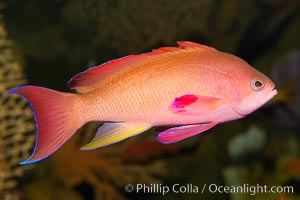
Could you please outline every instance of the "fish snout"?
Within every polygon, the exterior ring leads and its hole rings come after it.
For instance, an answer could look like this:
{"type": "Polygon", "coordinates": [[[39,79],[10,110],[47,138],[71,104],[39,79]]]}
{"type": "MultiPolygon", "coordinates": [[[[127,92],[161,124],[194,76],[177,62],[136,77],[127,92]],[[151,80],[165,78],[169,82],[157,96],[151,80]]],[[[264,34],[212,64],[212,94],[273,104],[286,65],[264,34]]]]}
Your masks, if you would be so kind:
{"type": "Polygon", "coordinates": [[[271,86],[270,95],[270,99],[277,95],[278,93],[277,89],[276,89],[274,84],[272,88],[271,86]]]}

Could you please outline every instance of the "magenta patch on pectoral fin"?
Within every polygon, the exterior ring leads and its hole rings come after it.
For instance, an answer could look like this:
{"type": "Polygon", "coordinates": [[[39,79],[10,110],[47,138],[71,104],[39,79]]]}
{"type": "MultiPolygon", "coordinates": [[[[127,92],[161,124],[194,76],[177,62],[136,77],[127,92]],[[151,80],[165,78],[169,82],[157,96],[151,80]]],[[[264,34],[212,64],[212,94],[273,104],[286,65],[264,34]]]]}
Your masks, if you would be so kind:
{"type": "Polygon", "coordinates": [[[173,113],[185,115],[192,115],[207,114],[217,108],[219,104],[218,103],[220,102],[220,98],[207,96],[203,96],[191,94],[187,94],[176,98],[175,99],[171,105],[170,104],[169,110],[173,112],[173,113]]]}
{"type": "Polygon", "coordinates": [[[207,130],[217,125],[219,123],[217,122],[210,122],[212,123],[207,123],[191,125],[177,127],[171,128],[159,134],[157,138],[158,141],[165,144],[168,144],[180,141],[187,138],[194,136],[207,130]]]}
{"type": "Polygon", "coordinates": [[[34,116],[36,123],[36,140],[34,149],[32,155],[26,160],[19,164],[28,164],[36,162],[43,159],[47,157],[53,153],[67,141],[80,126],[80,124],[74,123],[74,114],[68,100],[71,94],[64,93],[40,87],[32,86],[24,86],[12,90],[7,94],[18,94],[23,96],[27,100],[31,107],[33,111],[34,116]]]}
{"type": "Polygon", "coordinates": [[[188,95],[184,95],[176,98],[175,99],[171,106],[173,108],[183,108],[195,102],[198,98],[196,95],[190,94],[186,94],[188,95]]]}

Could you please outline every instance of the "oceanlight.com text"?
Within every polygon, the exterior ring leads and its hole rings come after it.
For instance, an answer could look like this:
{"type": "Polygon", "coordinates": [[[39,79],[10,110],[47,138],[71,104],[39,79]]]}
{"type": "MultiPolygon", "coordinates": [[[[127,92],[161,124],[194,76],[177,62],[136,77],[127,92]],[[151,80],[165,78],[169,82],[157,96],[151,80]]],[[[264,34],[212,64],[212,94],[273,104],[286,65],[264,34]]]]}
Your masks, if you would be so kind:
{"type": "Polygon", "coordinates": [[[177,183],[172,185],[154,184],[127,184],[125,187],[125,191],[129,193],[129,192],[133,192],[139,194],[160,194],[165,195],[169,193],[186,193],[195,194],[207,192],[212,193],[245,193],[251,195],[255,195],[261,193],[294,193],[294,189],[293,186],[272,186],[256,184],[256,185],[243,184],[238,186],[225,186],[214,184],[205,184],[200,186],[193,184],[179,184],[177,183]]]}
{"type": "Polygon", "coordinates": [[[210,184],[208,187],[208,191],[211,193],[246,193],[251,195],[255,195],[259,193],[292,193],[294,192],[294,188],[291,186],[276,186],[258,185],[260,184],[253,185],[245,184],[238,186],[222,186],[214,184],[210,184]]]}

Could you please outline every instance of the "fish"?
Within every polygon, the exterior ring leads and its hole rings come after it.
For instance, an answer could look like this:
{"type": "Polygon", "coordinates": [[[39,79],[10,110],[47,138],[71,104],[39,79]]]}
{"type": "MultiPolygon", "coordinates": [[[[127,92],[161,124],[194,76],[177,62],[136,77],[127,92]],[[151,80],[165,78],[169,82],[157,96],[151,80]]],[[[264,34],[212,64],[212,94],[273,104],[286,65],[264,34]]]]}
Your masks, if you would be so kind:
{"type": "Polygon", "coordinates": [[[174,143],[196,135],[212,128],[218,124],[242,118],[256,110],[277,94],[274,83],[266,76],[252,67],[243,60],[233,55],[219,51],[212,47],[188,41],[179,41],[177,47],[162,47],[143,54],[131,55],[110,61],[77,74],[68,82],[68,86],[77,92],[66,93],[38,86],[25,85],[11,90],[7,94],[17,94],[23,96],[31,106],[36,124],[36,142],[32,153],[29,158],[19,164],[30,164],[41,160],[51,155],[63,145],[82,126],[88,122],[95,121],[105,122],[98,129],[93,139],[80,149],[85,150],[92,150],[119,142],[144,132],[153,127],[170,126],[170,128],[162,132],[158,133],[157,140],[164,144],[174,143]]]}

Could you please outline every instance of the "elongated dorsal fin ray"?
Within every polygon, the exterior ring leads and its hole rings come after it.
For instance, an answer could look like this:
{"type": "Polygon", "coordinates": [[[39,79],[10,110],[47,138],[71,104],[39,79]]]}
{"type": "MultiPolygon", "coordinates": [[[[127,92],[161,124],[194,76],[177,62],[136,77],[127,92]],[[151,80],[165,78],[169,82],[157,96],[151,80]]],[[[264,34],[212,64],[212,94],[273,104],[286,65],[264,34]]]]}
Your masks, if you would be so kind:
{"type": "Polygon", "coordinates": [[[155,49],[151,52],[138,55],[131,55],[107,62],[98,66],[89,69],[81,73],[76,75],[68,82],[68,86],[73,89],[80,93],[85,93],[93,90],[97,88],[102,80],[103,80],[119,71],[123,70],[140,63],[145,62],[146,59],[149,58],[162,55],[167,53],[176,52],[182,50],[191,49],[204,50],[209,51],[207,50],[218,51],[213,48],[203,45],[192,42],[184,41],[180,41],[176,43],[178,43],[179,47],[162,47],[158,49],[155,49]]]}

